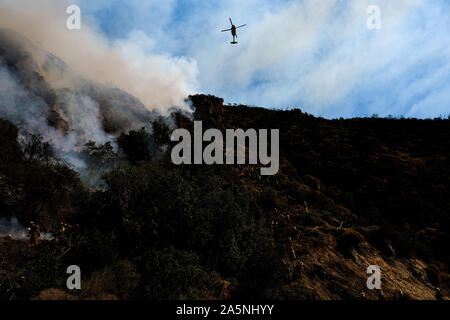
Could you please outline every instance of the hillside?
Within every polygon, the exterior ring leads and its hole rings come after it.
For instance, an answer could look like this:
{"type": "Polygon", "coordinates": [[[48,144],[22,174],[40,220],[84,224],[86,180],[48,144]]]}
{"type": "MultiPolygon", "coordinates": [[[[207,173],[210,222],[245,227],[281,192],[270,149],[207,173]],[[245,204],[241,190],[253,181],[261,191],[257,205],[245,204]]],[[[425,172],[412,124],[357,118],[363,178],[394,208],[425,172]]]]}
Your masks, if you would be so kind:
{"type": "MultiPolygon", "coordinates": [[[[170,160],[169,127],[162,121],[152,123],[152,133],[140,130],[121,135],[117,141],[121,154],[114,155],[102,146],[90,149],[90,162],[105,173],[102,188],[95,190],[85,188],[71,169],[39,156],[30,157],[17,143],[18,130],[9,122],[1,121],[0,203],[2,216],[16,216],[24,225],[31,219],[40,221],[46,231],[57,233],[58,223],[62,219],[74,226],[69,233],[34,247],[25,242],[12,239],[1,239],[0,296],[5,299],[51,298],[72,299],[178,299],[182,298],[223,299],[243,297],[289,299],[380,299],[380,293],[366,289],[366,268],[374,263],[381,268],[384,299],[434,299],[437,286],[445,296],[449,296],[449,169],[450,120],[372,119],[328,120],[311,116],[298,110],[282,111],[223,105],[223,100],[212,96],[197,95],[190,98],[195,109],[194,119],[202,120],[204,128],[280,128],[280,172],[274,176],[260,176],[257,166],[174,166],[170,160]],[[85,274],[82,293],[64,292],[65,265],[79,264],[85,274]],[[109,157],[116,157],[122,165],[114,168],[101,166],[109,157]],[[54,270],[49,278],[47,269],[54,270]]],[[[173,116],[176,126],[192,129],[192,119],[176,112],[173,116]]]]}
{"type": "MultiPolygon", "coordinates": [[[[119,134],[124,131],[137,128],[150,120],[152,113],[136,98],[118,88],[94,82],[84,78],[71,69],[65,62],[19,34],[9,29],[0,29],[0,72],[2,68],[8,71],[13,79],[5,78],[11,82],[16,83],[27,92],[25,98],[18,87],[9,88],[9,84],[3,79],[7,76],[1,72],[0,77],[3,81],[3,89],[8,90],[4,92],[0,91],[0,104],[3,110],[2,114],[15,123],[22,127],[27,126],[29,130],[36,130],[36,124],[29,124],[21,115],[11,111],[7,112],[13,103],[8,100],[15,99],[28,100],[29,108],[23,112],[35,117],[44,117],[44,122],[41,127],[47,123],[65,133],[76,131],[89,131],[89,128],[82,127],[86,122],[82,113],[90,113],[90,117],[96,116],[103,130],[109,134],[119,134]],[[76,103],[78,108],[73,107],[76,103]]],[[[87,125],[95,125],[92,120],[87,125]]]]}
{"type": "Polygon", "coordinates": [[[196,108],[196,116],[213,127],[224,128],[280,128],[280,173],[274,177],[260,177],[255,169],[250,167],[235,168],[241,184],[259,194],[272,220],[280,226],[276,238],[289,248],[289,236],[293,239],[296,258],[289,263],[291,280],[283,289],[294,298],[354,298],[365,291],[365,268],[371,264],[379,265],[384,272],[384,294],[393,298],[402,290],[403,294],[416,299],[434,297],[434,285],[448,291],[449,235],[449,159],[450,120],[382,119],[377,118],[328,120],[305,114],[299,110],[277,111],[241,106],[223,106],[223,100],[214,97],[194,96],[192,100],[196,108]],[[299,263],[304,263],[304,274],[297,272],[299,263]]]}

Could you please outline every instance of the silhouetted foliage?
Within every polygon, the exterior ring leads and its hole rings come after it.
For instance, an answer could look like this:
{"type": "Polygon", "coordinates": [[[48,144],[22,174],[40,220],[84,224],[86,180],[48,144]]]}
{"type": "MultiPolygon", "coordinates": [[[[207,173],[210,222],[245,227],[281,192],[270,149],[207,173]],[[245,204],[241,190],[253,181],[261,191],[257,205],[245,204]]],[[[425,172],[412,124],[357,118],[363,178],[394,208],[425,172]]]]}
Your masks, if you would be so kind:
{"type": "Polygon", "coordinates": [[[24,153],[25,157],[29,162],[34,160],[41,161],[47,163],[54,158],[54,153],[51,146],[48,142],[44,142],[42,136],[39,135],[29,134],[24,144],[24,153]]]}
{"type": "Polygon", "coordinates": [[[158,146],[161,146],[166,145],[170,143],[170,130],[169,126],[160,119],[152,122],[152,127],[153,131],[152,135],[155,142],[158,146]]]}
{"type": "Polygon", "coordinates": [[[127,159],[133,164],[135,164],[141,161],[149,160],[151,157],[151,152],[150,148],[151,138],[150,134],[144,129],[146,128],[142,128],[138,131],[131,130],[128,134],[122,133],[118,139],[119,146],[124,153],[127,159]]]}

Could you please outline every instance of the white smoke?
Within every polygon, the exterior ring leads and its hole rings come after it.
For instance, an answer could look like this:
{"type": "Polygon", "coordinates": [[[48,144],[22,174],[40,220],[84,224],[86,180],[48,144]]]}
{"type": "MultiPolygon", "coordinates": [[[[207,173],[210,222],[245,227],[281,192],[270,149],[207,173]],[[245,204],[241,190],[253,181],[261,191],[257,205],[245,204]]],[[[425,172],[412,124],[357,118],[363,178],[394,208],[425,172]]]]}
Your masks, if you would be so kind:
{"type": "MultiPolygon", "coordinates": [[[[24,240],[28,239],[28,232],[26,228],[18,221],[16,217],[7,218],[3,217],[0,217],[0,237],[8,237],[15,240],[24,240]]],[[[40,237],[41,240],[51,240],[54,238],[52,234],[43,232],[41,232],[40,237]]]]}
{"type": "MultiPolygon", "coordinates": [[[[82,31],[71,31],[66,28],[66,9],[70,2],[63,0],[16,0],[12,1],[0,0],[0,28],[5,28],[15,31],[17,35],[12,32],[13,44],[23,48],[25,53],[32,55],[25,60],[25,72],[38,72],[56,95],[56,103],[50,107],[42,98],[29,89],[15,72],[10,70],[0,57],[0,117],[12,121],[21,131],[21,140],[25,140],[23,133],[39,134],[51,144],[59,158],[69,163],[80,173],[88,167],[79,154],[85,143],[91,140],[101,144],[109,142],[116,148],[113,136],[106,134],[102,123],[103,115],[100,111],[100,100],[105,99],[113,106],[117,103],[116,94],[125,100],[130,99],[115,91],[107,91],[96,83],[108,84],[124,90],[140,99],[147,109],[167,114],[176,106],[189,113],[190,107],[186,100],[187,95],[194,91],[197,73],[197,67],[195,62],[182,57],[172,57],[161,54],[149,55],[145,53],[151,40],[144,34],[139,32],[132,33],[129,38],[111,43],[83,19],[82,31]],[[68,126],[66,132],[49,124],[49,115],[52,107],[56,107],[59,119],[68,126]],[[32,41],[27,41],[22,36],[32,41]]],[[[130,129],[148,120],[139,116],[138,102],[123,103],[112,112],[107,111],[107,116],[119,123],[122,129],[130,129]]]]}
{"type": "Polygon", "coordinates": [[[39,97],[24,88],[0,61],[0,114],[2,118],[10,121],[20,128],[22,133],[40,134],[45,141],[49,141],[60,158],[67,161],[78,171],[86,167],[83,161],[76,154],[88,140],[93,140],[99,143],[112,142],[112,138],[107,136],[103,130],[99,118],[99,105],[88,97],[77,94],[68,93],[62,96],[67,107],[65,110],[71,124],[74,124],[73,130],[66,134],[51,126],[49,126],[47,121],[49,109],[48,105],[39,97]]]}
{"type": "Polygon", "coordinates": [[[25,240],[27,235],[27,231],[14,216],[11,218],[0,218],[0,237],[10,237],[19,240],[25,240]]]}
{"type": "MultiPolygon", "coordinates": [[[[66,28],[66,10],[70,2],[63,0],[0,0],[0,28],[6,28],[14,30],[32,41],[41,45],[43,49],[52,53],[67,63],[75,71],[87,79],[102,83],[111,83],[135,96],[140,99],[147,108],[151,110],[156,109],[163,112],[174,106],[186,107],[185,100],[188,95],[196,90],[197,65],[195,61],[182,57],[172,57],[167,54],[147,54],[148,44],[153,42],[144,34],[139,32],[132,33],[129,38],[112,43],[98,32],[88,23],[87,19],[82,19],[82,29],[75,31],[66,28]]],[[[46,75],[46,79],[56,86],[61,85],[60,78],[53,75],[46,75]]]]}

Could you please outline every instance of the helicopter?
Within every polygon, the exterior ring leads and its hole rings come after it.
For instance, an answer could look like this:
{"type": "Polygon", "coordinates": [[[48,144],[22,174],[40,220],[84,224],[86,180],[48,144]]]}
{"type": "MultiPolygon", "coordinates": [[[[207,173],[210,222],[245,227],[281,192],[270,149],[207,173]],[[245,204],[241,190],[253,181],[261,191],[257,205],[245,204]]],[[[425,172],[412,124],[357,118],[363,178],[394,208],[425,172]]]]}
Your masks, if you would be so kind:
{"type": "Polygon", "coordinates": [[[222,30],[221,32],[231,31],[231,33],[233,37],[233,42],[232,40],[231,44],[237,44],[237,42],[235,40],[237,37],[236,29],[246,26],[246,24],[236,27],[233,23],[231,17],[229,19],[231,24],[231,28],[229,29],[222,30]]]}

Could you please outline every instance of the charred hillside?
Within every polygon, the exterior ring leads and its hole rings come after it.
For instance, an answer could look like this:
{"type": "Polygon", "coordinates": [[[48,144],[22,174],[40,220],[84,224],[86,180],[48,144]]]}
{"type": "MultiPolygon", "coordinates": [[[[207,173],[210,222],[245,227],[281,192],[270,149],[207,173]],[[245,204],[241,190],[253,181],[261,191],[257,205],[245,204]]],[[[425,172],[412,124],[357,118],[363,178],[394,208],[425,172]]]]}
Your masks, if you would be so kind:
{"type": "Polygon", "coordinates": [[[13,237],[0,239],[0,297],[7,299],[51,298],[64,299],[153,299],[262,297],[280,299],[380,299],[382,293],[368,290],[366,268],[375,264],[381,268],[384,299],[435,299],[437,286],[445,296],[449,295],[449,155],[450,120],[380,119],[350,119],[330,120],[314,117],[298,110],[284,111],[224,105],[222,99],[210,96],[197,95],[190,97],[195,110],[192,118],[180,113],[172,113],[172,124],[192,130],[194,120],[202,120],[204,128],[280,129],[280,170],[276,176],[261,176],[257,166],[245,165],[220,166],[190,165],[174,166],[170,159],[171,143],[169,137],[172,129],[163,118],[151,123],[152,131],[143,129],[121,134],[116,140],[117,152],[107,144],[86,144],[83,152],[92,170],[103,173],[102,186],[94,190],[83,185],[77,173],[53,155],[51,145],[34,136],[18,145],[19,129],[8,121],[0,121],[0,222],[15,216],[24,226],[31,220],[40,222],[44,231],[54,234],[54,238],[34,246],[13,237]],[[65,266],[78,264],[83,270],[83,291],[77,294],[64,291],[65,266]],[[59,228],[60,220],[70,226],[63,233],[59,228]]]}

